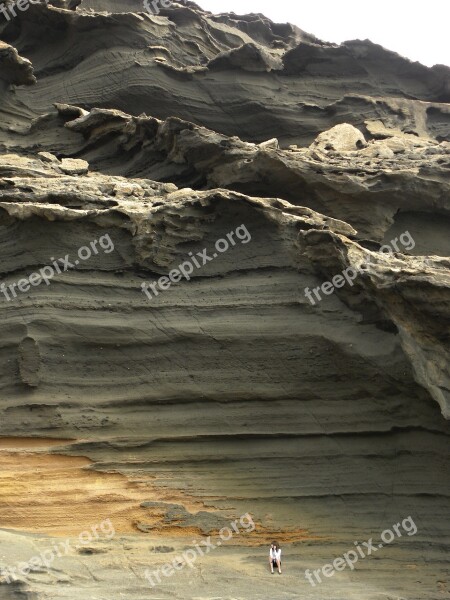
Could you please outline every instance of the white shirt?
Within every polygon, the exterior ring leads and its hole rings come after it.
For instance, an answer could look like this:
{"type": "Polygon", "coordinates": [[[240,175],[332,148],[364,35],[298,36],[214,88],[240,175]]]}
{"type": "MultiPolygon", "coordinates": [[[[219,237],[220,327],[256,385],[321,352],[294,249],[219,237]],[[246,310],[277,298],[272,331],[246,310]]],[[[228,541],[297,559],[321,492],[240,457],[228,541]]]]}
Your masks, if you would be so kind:
{"type": "Polygon", "coordinates": [[[269,554],[271,559],[276,560],[281,560],[281,549],[276,550],[272,548],[270,548],[270,552],[269,554]]]}

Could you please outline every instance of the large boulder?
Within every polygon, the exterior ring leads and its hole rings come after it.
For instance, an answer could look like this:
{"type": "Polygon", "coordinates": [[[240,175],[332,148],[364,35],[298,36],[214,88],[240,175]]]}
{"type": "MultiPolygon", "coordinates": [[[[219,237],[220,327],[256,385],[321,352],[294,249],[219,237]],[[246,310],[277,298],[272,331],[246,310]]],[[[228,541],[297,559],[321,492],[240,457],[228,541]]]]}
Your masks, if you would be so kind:
{"type": "Polygon", "coordinates": [[[347,123],[343,123],[335,126],[330,129],[319,134],[313,143],[310,147],[324,151],[333,150],[331,151],[341,152],[354,151],[362,148],[366,146],[366,141],[364,135],[356,128],[352,125],[347,123]]]}

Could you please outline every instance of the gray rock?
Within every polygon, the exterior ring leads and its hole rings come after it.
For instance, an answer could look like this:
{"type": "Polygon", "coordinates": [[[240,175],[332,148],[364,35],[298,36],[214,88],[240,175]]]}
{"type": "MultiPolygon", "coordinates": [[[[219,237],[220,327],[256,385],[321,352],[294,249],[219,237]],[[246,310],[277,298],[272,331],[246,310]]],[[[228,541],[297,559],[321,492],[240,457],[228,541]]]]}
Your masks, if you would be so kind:
{"type": "Polygon", "coordinates": [[[332,150],[336,152],[346,152],[363,148],[367,144],[364,136],[360,131],[350,124],[346,123],[342,123],[333,127],[329,130],[321,133],[316,139],[311,146],[311,149],[317,148],[322,151],[328,151],[332,150]]]}
{"type": "Polygon", "coordinates": [[[79,159],[62,158],[60,167],[63,172],[69,175],[79,175],[86,174],[89,169],[89,164],[87,161],[79,159]]]}
{"type": "Polygon", "coordinates": [[[147,14],[140,0],[57,0],[32,4],[13,23],[0,26],[0,84],[0,507],[0,598],[31,600],[245,599],[432,600],[446,595],[450,494],[448,440],[450,433],[449,319],[450,303],[448,69],[415,64],[369,41],[328,44],[290,24],[275,24],[262,15],[212,14],[185,0],[162,6],[158,16],[147,14]],[[316,570],[373,539],[374,553],[312,587],[304,569],[316,570]],[[283,547],[283,576],[271,575],[267,567],[268,543],[277,539],[283,547]],[[396,530],[391,543],[380,546],[382,533],[396,530]],[[31,274],[43,272],[47,279],[31,282],[31,274]]]}

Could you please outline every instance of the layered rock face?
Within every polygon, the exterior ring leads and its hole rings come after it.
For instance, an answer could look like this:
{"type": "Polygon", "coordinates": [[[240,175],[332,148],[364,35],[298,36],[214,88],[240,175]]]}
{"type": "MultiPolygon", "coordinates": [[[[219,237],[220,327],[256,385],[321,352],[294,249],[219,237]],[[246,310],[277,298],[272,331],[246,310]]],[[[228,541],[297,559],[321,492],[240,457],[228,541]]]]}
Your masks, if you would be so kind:
{"type": "Polygon", "coordinates": [[[0,120],[1,379],[0,402],[0,599],[154,598],[262,600],[270,596],[286,599],[439,600],[448,597],[450,380],[449,371],[450,244],[449,239],[449,69],[441,65],[429,69],[364,40],[330,45],[291,25],[274,24],[262,15],[211,15],[192,2],[176,2],[152,16],[135,0],[39,2],[0,24],[0,120]],[[177,563],[210,535],[215,546],[189,564],[150,581],[146,573],[177,563]],[[267,569],[268,545],[274,538],[283,545],[283,576],[267,569]],[[322,566],[351,551],[357,558],[329,576],[322,566]],[[371,538],[375,547],[366,557],[355,551],[371,538]],[[78,541],[81,533],[92,532],[86,544],[78,541]],[[304,569],[317,570],[310,584],[304,569]],[[219,537],[231,527],[230,540],[219,537]]]}

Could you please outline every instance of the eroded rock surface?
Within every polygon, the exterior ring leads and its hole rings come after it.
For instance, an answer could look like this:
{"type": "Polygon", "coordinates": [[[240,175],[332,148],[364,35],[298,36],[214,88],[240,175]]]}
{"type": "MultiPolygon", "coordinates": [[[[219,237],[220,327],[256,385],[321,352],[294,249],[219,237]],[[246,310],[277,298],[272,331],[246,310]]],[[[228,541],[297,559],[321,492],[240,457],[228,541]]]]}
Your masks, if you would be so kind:
{"type": "Polygon", "coordinates": [[[0,526],[0,599],[156,598],[261,600],[269,597],[342,600],[437,600],[448,596],[450,383],[449,376],[450,243],[449,238],[449,68],[426,68],[364,40],[329,45],[293,26],[274,24],[261,15],[212,15],[192,2],[175,2],[152,17],[135,0],[36,3],[10,22],[0,24],[0,249],[1,253],[0,526]],[[313,587],[305,580],[304,569],[317,569],[410,516],[418,526],[368,558],[313,587]],[[152,588],[144,572],[162,567],[201,540],[218,540],[222,528],[249,512],[255,527],[241,532],[152,588]],[[72,544],[49,564],[18,572],[18,565],[70,538],[72,544]],[[267,543],[278,538],[285,556],[285,572],[274,581],[267,568],[267,543]],[[115,527],[82,546],[76,537],[107,518],[115,527]]]}

